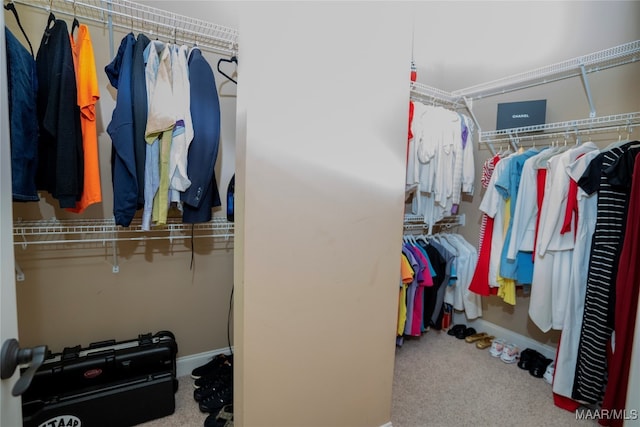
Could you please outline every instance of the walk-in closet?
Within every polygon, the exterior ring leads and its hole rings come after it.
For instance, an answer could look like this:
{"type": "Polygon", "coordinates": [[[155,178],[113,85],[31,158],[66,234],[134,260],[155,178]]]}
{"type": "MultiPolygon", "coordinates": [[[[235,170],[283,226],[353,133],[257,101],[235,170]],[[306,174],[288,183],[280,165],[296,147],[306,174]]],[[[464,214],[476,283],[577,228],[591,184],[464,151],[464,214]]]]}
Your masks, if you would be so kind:
{"type": "Polygon", "coordinates": [[[638,313],[638,171],[634,170],[640,135],[640,1],[495,2],[491,1],[342,2],[59,0],[5,0],[0,41],[0,242],[3,363],[0,393],[2,427],[101,424],[164,426],[419,427],[449,425],[640,426],[640,317],[638,313]],[[167,344],[170,360],[146,356],[141,366],[130,348],[152,349],[167,344]],[[97,355],[105,361],[99,365],[81,362],[97,355]],[[154,362],[168,372],[151,372],[154,362]]]}

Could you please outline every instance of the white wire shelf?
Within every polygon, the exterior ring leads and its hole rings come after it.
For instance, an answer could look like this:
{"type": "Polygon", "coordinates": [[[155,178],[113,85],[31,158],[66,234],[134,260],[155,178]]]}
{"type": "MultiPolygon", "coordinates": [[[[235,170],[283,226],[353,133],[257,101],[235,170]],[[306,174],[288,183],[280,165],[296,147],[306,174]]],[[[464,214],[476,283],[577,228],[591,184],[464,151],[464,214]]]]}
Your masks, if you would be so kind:
{"type": "Polygon", "coordinates": [[[546,124],[493,131],[480,132],[479,138],[479,142],[487,144],[506,142],[515,142],[516,144],[521,140],[548,139],[567,137],[571,135],[580,135],[598,132],[615,131],[624,131],[628,133],[632,131],[634,126],[640,125],[640,112],[633,112],[599,117],[551,123],[546,124]]]}
{"type": "Polygon", "coordinates": [[[421,101],[423,100],[444,106],[447,106],[455,108],[462,105],[462,97],[457,97],[446,91],[418,82],[410,82],[411,88],[411,95],[412,99],[421,101]]]}
{"type": "Polygon", "coordinates": [[[586,74],[634,62],[640,60],[640,39],[631,42],[564,61],[488,82],[453,91],[451,95],[455,97],[466,97],[472,99],[479,99],[523,89],[568,78],[582,75],[583,67],[586,74]]]}
{"type": "Polygon", "coordinates": [[[412,231],[429,229],[429,234],[431,234],[433,229],[450,229],[456,227],[464,226],[466,219],[465,214],[454,215],[446,217],[439,221],[433,224],[426,223],[423,215],[405,214],[404,221],[404,231],[412,231]]]}
{"type": "Polygon", "coordinates": [[[153,36],[183,44],[197,45],[202,49],[228,55],[236,55],[238,50],[238,30],[194,18],[137,3],[129,0],[13,0],[13,3],[27,6],[69,16],[76,16],[80,22],[87,21],[117,28],[127,31],[142,32],[149,36],[153,36]]]}
{"type": "Polygon", "coordinates": [[[206,223],[192,224],[185,224],[169,218],[169,224],[161,226],[155,226],[149,231],[142,230],[140,220],[135,219],[129,227],[123,227],[115,224],[115,219],[77,220],[64,220],[56,219],[32,221],[15,221],[13,229],[14,245],[21,245],[24,249],[29,245],[47,245],[95,242],[102,242],[164,240],[199,238],[221,238],[228,239],[234,237],[234,223],[228,221],[224,218],[215,217],[212,221],[206,223]]]}

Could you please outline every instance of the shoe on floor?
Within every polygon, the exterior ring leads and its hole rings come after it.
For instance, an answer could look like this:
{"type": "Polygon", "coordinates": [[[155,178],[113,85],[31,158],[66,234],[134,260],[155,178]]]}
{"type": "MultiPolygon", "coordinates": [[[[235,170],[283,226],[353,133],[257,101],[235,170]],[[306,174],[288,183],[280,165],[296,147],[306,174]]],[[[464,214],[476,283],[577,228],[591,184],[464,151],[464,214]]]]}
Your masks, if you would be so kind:
{"type": "Polygon", "coordinates": [[[466,325],[461,324],[457,324],[450,328],[447,332],[447,334],[451,336],[455,336],[459,333],[464,331],[467,328],[466,325]]]}
{"type": "Polygon", "coordinates": [[[520,357],[518,363],[518,368],[525,370],[530,370],[531,367],[534,361],[538,359],[544,357],[538,352],[530,348],[527,348],[521,352],[520,357]]]}
{"type": "Polygon", "coordinates": [[[215,370],[207,374],[202,376],[194,381],[193,386],[197,389],[202,387],[206,387],[210,384],[218,381],[222,379],[232,381],[233,377],[233,367],[229,364],[224,363],[215,370]]]}
{"type": "Polygon", "coordinates": [[[505,342],[503,339],[494,339],[492,342],[491,347],[489,352],[492,357],[496,357],[496,358],[500,357],[502,353],[504,348],[505,342]]]}
{"type": "Polygon", "coordinates": [[[196,368],[192,370],[191,375],[192,379],[198,379],[204,376],[214,374],[224,365],[231,366],[233,361],[233,355],[218,354],[210,361],[203,365],[196,368]]]}
{"type": "Polygon", "coordinates": [[[553,382],[554,373],[555,369],[555,362],[551,362],[547,367],[545,372],[543,376],[544,380],[549,384],[552,384],[553,382]]]}
{"type": "Polygon", "coordinates": [[[211,414],[206,418],[204,423],[204,427],[233,427],[233,404],[229,404],[224,406],[223,406],[217,414],[211,414]]]}
{"type": "Polygon", "coordinates": [[[500,357],[503,362],[511,364],[517,362],[517,361],[519,355],[519,351],[518,347],[514,344],[505,344],[502,352],[500,357]]]}
{"type": "Polygon", "coordinates": [[[496,338],[493,336],[486,336],[476,342],[476,346],[477,348],[482,350],[488,348],[492,346],[493,340],[496,338]]]}
{"type": "Polygon", "coordinates": [[[540,357],[536,358],[531,364],[529,371],[531,375],[537,378],[543,378],[544,374],[545,374],[548,367],[551,364],[552,360],[547,358],[540,354],[540,357]]]}
{"type": "Polygon", "coordinates": [[[225,389],[232,387],[233,383],[233,379],[229,378],[220,378],[216,381],[212,381],[206,385],[195,389],[193,395],[195,401],[199,402],[219,391],[225,389]]]}
{"type": "Polygon", "coordinates": [[[473,343],[480,340],[484,338],[489,335],[485,332],[479,332],[481,333],[477,333],[465,337],[465,341],[468,343],[473,343]]]}
{"type": "Polygon", "coordinates": [[[464,339],[477,333],[477,332],[474,328],[470,327],[468,327],[463,330],[459,330],[456,334],[456,338],[460,339],[464,339]]]}
{"type": "Polygon", "coordinates": [[[233,403],[233,387],[230,387],[217,390],[210,395],[206,397],[199,402],[199,408],[201,412],[211,413],[216,414],[226,405],[233,403]]]}

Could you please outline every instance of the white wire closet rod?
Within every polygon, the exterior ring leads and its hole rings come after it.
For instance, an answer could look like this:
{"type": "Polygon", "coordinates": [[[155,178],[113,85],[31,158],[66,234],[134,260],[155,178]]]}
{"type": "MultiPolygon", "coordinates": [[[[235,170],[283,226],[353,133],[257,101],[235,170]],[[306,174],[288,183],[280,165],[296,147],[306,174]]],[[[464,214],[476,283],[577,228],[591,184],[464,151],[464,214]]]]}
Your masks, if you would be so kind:
{"type": "Polygon", "coordinates": [[[234,237],[234,223],[228,221],[224,218],[215,217],[212,221],[206,223],[192,224],[186,224],[170,219],[168,224],[161,226],[155,226],[149,231],[142,230],[140,219],[135,219],[129,227],[116,226],[114,219],[79,220],[62,220],[58,219],[31,221],[18,221],[14,223],[13,232],[14,245],[20,245],[24,248],[29,245],[42,245],[94,242],[136,241],[159,240],[188,239],[192,237],[191,231],[193,226],[193,238],[223,238],[228,239],[234,237]]]}
{"type": "Polygon", "coordinates": [[[583,66],[586,73],[590,73],[634,62],[640,59],[640,39],[631,42],[564,61],[488,82],[453,91],[452,96],[457,97],[466,97],[472,99],[479,99],[506,93],[581,75],[583,66]]]}
{"type": "Polygon", "coordinates": [[[451,93],[419,82],[410,82],[411,88],[411,97],[415,100],[424,100],[428,102],[455,108],[465,106],[461,103],[463,98],[453,96],[451,93]]]}
{"type": "Polygon", "coordinates": [[[429,228],[429,234],[432,234],[433,229],[448,229],[465,225],[466,219],[465,214],[454,215],[446,217],[439,221],[433,224],[425,223],[424,216],[411,214],[405,214],[404,221],[404,231],[424,230],[429,228]]]}
{"type": "Polygon", "coordinates": [[[127,31],[142,32],[149,36],[185,44],[198,45],[201,49],[227,55],[236,55],[238,50],[238,34],[237,30],[194,18],[166,11],[127,0],[12,0],[13,3],[19,4],[69,16],[76,16],[80,22],[88,21],[118,28],[127,31]]]}
{"type": "Polygon", "coordinates": [[[515,140],[547,139],[571,135],[586,134],[593,132],[613,131],[617,130],[630,132],[634,126],[640,125],[640,112],[633,112],[629,113],[619,114],[593,118],[551,123],[540,125],[531,126],[493,131],[480,132],[479,141],[481,143],[490,144],[498,142],[509,142],[515,140]]]}

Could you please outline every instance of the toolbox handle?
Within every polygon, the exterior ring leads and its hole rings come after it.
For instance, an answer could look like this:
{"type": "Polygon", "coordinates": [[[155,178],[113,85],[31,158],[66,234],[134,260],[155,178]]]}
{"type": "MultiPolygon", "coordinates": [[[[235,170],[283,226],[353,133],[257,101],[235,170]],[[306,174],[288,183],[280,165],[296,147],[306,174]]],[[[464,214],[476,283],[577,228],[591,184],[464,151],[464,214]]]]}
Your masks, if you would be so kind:
{"type": "Polygon", "coordinates": [[[111,339],[111,340],[100,341],[98,342],[90,343],[88,348],[90,349],[95,348],[111,346],[116,344],[116,340],[115,339],[111,339]]]}

